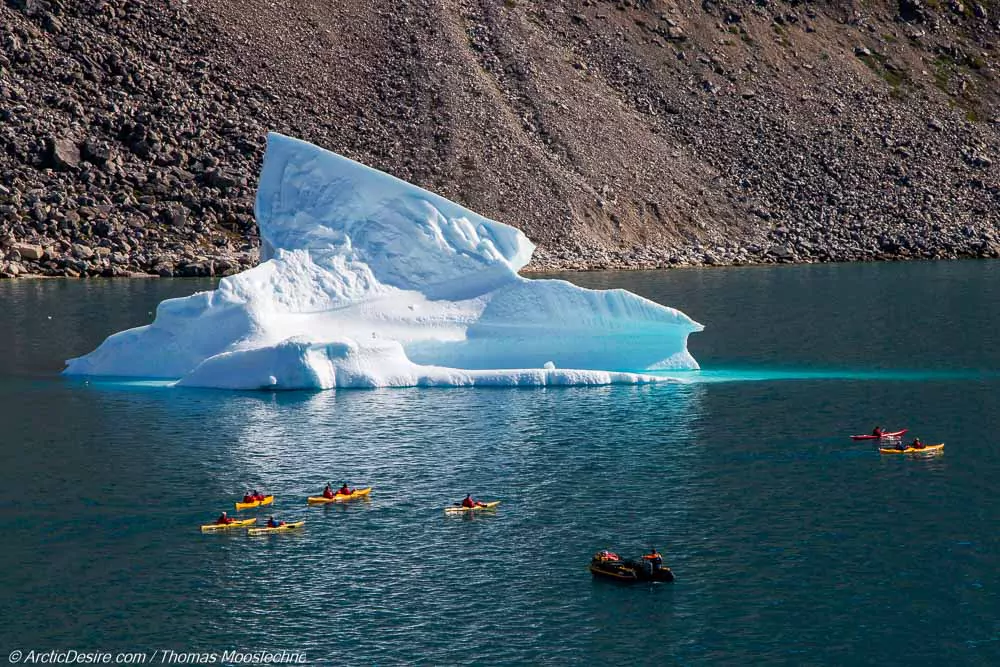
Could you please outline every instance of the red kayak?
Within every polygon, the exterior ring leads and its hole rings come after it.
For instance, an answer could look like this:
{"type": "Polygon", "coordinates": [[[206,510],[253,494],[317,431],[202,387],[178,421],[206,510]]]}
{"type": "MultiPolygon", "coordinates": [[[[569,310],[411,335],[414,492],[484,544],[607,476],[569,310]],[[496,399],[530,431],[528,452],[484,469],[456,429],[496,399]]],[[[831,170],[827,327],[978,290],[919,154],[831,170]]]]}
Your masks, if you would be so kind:
{"type": "Polygon", "coordinates": [[[886,439],[899,438],[909,430],[907,429],[903,429],[895,432],[884,432],[879,436],[869,434],[865,435],[854,435],[850,436],[852,440],[873,440],[886,439]]]}

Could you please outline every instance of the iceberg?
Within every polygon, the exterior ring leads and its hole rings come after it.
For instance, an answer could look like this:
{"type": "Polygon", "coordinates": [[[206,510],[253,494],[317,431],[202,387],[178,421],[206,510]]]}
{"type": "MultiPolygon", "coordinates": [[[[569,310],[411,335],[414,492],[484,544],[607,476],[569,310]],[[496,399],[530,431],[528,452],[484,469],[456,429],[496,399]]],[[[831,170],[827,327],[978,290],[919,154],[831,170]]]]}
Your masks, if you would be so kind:
{"type": "Polygon", "coordinates": [[[220,281],[217,289],[159,303],[153,323],[113,334],[91,353],[68,360],[64,374],[168,379],[181,386],[239,389],[322,389],[352,387],[580,385],[655,382],[663,379],[647,371],[699,368],[687,349],[687,336],[703,327],[681,312],[623,290],[591,291],[561,280],[528,279],[517,274],[530,260],[534,247],[524,234],[411,184],[305,142],[270,133],[255,204],[261,239],[261,264],[220,281]]]}

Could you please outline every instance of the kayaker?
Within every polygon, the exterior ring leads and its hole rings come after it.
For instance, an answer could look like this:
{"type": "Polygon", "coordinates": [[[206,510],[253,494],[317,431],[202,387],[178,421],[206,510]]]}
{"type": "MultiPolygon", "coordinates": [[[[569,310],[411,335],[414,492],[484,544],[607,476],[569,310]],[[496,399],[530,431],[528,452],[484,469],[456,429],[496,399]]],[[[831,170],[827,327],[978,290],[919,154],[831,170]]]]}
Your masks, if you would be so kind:
{"type": "Polygon", "coordinates": [[[329,482],[323,490],[322,496],[326,498],[334,498],[335,495],[329,482]]]}
{"type": "Polygon", "coordinates": [[[642,558],[646,561],[650,562],[654,568],[659,568],[662,564],[662,556],[657,552],[655,548],[651,548],[651,550],[648,554],[644,554],[642,558]]]}
{"type": "Polygon", "coordinates": [[[274,517],[272,516],[268,519],[267,527],[272,528],[276,528],[284,525],[287,523],[284,521],[276,522],[274,517]]]}
{"type": "Polygon", "coordinates": [[[906,447],[906,446],[901,440],[897,442],[895,446],[897,450],[901,451],[905,451],[906,447]]]}
{"type": "Polygon", "coordinates": [[[876,426],[872,431],[872,435],[876,437],[880,437],[882,436],[884,432],[882,428],[880,426],[876,426]]]}
{"type": "Polygon", "coordinates": [[[257,490],[255,489],[253,492],[253,499],[256,501],[262,501],[265,499],[265,495],[257,490]]]}
{"type": "Polygon", "coordinates": [[[338,488],[337,494],[342,495],[350,495],[354,492],[348,486],[347,482],[345,480],[339,490],[338,488]]]}
{"type": "Polygon", "coordinates": [[[243,503],[251,503],[255,501],[256,499],[254,495],[248,490],[245,494],[243,498],[243,503]]]}
{"type": "Polygon", "coordinates": [[[486,505],[485,503],[472,499],[471,494],[467,494],[467,495],[462,501],[460,506],[468,508],[477,507],[481,507],[486,505]]]}
{"type": "Polygon", "coordinates": [[[223,511],[216,521],[216,524],[225,525],[233,523],[235,519],[228,517],[227,511],[223,511]]]}
{"type": "Polygon", "coordinates": [[[914,438],[914,440],[910,443],[910,447],[917,449],[925,448],[925,444],[918,438],[914,438]]]}

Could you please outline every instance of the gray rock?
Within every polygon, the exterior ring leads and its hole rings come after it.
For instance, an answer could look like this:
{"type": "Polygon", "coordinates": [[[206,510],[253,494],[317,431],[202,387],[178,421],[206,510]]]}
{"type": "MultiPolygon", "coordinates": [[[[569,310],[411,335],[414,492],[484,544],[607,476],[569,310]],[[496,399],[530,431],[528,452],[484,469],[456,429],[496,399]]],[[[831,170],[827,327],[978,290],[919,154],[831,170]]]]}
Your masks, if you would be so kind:
{"type": "Polygon", "coordinates": [[[117,232],[117,226],[113,223],[107,220],[98,220],[93,226],[93,233],[99,237],[106,238],[114,236],[117,232]]]}
{"type": "Polygon", "coordinates": [[[49,164],[56,169],[64,170],[73,169],[79,166],[81,158],[80,150],[77,144],[72,139],[64,138],[50,137],[47,141],[47,155],[49,164]]]}
{"type": "Polygon", "coordinates": [[[164,218],[167,223],[174,227],[183,227],[187,221],[188,211],[185,207],[179,205],[175,205],[168,208],[164,213],[164,218]]]}
{"type": "Polygon", "coordinates": [[[978,168],[989,168],[992,163],[992,159],[976,151],[967,151],[963,153],[963,159],[972,166],[978,168]]]}
{"type": "Polygon", "coordinates": [[[214,264],[209,260],[204,262],[191,262],[183,265],[178,268],[179,275],[186,277],[209,277],[215,275],[214,264]]]}
{"type": "Polygon", "coordinates": [[[234,176],[217,169],[210,169],[205,172],[204,177],[207,184],[224,190],[230,188],[234,187],[238,184],[238,180],[234,176]]]}
{"type": "Polygon", "coordinates": [[[80,154],[83,159],[99,166],[104,166],[110,158],[111,151],[108,145],[93,138],[88,138],[83,145],[80,154]]]}
{"type": "Polygon", "coordinates": [[[51,11],[51,5],[49,0],[16,0],[13,4],[27,15],[33,17],[42,16],[51,11]]]}
{"type": "Polygon", "coordinates": [[[669,41],[679,42],[687,40],[687,35],[680,27],[670,26],[665,31],[664,35],[669,41]]]}
{"type": "Polygon", "coordinates": [[[773,246],[767,250],[767,254],[781,261],[790,261],[795,259],[795,253],[789,246],[773,246]]]}

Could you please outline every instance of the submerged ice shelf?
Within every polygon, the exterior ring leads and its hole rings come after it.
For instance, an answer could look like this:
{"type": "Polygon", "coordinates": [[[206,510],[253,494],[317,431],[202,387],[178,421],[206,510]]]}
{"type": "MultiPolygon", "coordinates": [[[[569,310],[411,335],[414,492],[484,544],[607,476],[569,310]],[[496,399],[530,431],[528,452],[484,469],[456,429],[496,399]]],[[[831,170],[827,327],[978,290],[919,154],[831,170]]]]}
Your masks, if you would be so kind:
{"type": "Polygon", "coordinates": [[[255,205],[262,243],[260,266],[221,280],[218,289],[160,303],[152,324],[113,334],[91,353],[68,361],[65,374],[175,379],[179,385],[241,389],[323,389],[336,387],[606,384],[656,382],[665,379],[642,371],[698,369],[686,346],[688,335],[703,328],[683,313],[622,290],[594,291],[559,280],[529,280],[516,273],[530,260],[534,246],[520,231],[478,215],[442,197],[302,141],[270,133],[255,205]]]}

